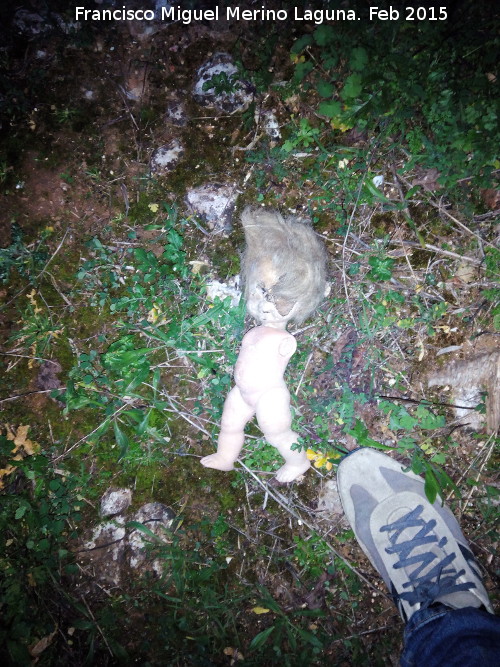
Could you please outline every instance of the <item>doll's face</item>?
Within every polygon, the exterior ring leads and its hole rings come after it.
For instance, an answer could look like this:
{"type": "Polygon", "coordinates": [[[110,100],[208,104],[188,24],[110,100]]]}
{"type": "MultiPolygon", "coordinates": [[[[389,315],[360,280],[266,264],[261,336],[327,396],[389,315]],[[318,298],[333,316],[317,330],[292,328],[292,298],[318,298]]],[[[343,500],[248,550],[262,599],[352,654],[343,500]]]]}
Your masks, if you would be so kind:
{"type": "Polygon", "coordinates": [[[278,310],[273,302],[269,291],[260,283],[255,283],[249,286],[247,302],[247,311],[259,324],[276,328],[285,329],[288,322],[292,316],[293,308],[286,315],[282,315],[278,310]]]}

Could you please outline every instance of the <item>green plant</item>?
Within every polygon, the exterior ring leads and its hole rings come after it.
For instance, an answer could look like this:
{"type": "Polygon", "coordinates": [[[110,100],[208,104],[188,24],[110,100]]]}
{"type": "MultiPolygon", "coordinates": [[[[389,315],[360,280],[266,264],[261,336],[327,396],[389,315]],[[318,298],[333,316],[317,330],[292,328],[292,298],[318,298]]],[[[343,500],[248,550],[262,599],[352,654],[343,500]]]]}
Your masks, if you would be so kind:
{"type": "Polygon", "coordinates": [[[67,108],[56,109],[52,110],[56,119],[59,124],[67,124],[71,122],[77,114],[77,112],[75,109],[71,109],[66,107],[67,108]]]}
{"type": "Polygon", "coordinates": [[[57,640],[50,646],[57,630],[58,604],[63,607],[67,604],[62,588],[63,579],[75,573],[76,569],[68,544],[76,535],[76,527],[80,520],[81,497],[78,490],[79,482],[75,475],[61,475],[61,470],[56,472],[47,457],[37,452],[37,445],[28,441],[22,427],[10,439],[0,435],[0,457],[12,469],[1,495],[2,511],[0,515],[0,567],[2,574],[0,581],[0,606],[2,617],[0,632],[0,655],[4,664],[28,665],[32,661],[27,649],[43,637],[52,637],[47,645],[49,654],[57,655],[57,640]],[[24,447],[24,459],[19,455],[24,447]]]}
{"type": "MultiPolygon", "coordinates": [[[[319,25],[313,33],[300,37],[292,47],[291,54],[295,67],[294,79],[297,86],[307,92],[314,90],[318,95],[317,110],[335,131],[342,133],[353,127],[379,132],[382,137],[396,137],[412,156],[405,170],[416,164],[438,168],[440,182],[452,185],[465,176],[472,176],[484,184],[496,165],[491,135],[498,136],[492,79],[478,73],[488,72],[492,65],[490,52],[497,40],[491,35],[489,46],[478,43],[477,48],[471,47],[471,33],[464,31],[463,16],[455,26],[453,45],[448,49],[441,49],[444,30],[450,29],[446,22],[422,22],[417,33],[409,23],[389,22],[362,36],[354,23],[341,33],[329,25],[319,25]],[[390,42],[391,49],[384,48],[390,42]]],[[[474,31],[474,39],[479,40],[480,29],[474,31]]],[[[487,22],[489,17],[482,15],[478,22],[487,22]]]]}
{"type": "Polygon", "coordinates": [[[92,349],[79,353],[76,364],[70,371],[64,397],[67,411],[85,408],[91,408],[97,425],[89,440],[96,442],[112,429],[120,458],[126,457],[130,462],[145,456],[154,459],[161,456],[162,448],[172,435],[170,425],[178,413],[175,405],[161,387],[161,363],[169,349],[183,354],[197,367],[197,379],[205,383],[205,394],[211,405],[208,410],[218,418],[230,381],[229,373],[222,373],[217,369],[220,352],[208,353],[198,344],[201,338],[215,349],[223,353],[226,363],[235,363],[235,340],[232,334],[241,330],[244,316],[243,304],[238,308],[230,308],[228,303],[217,299],[208,306],[200,306],[199,294],[204,290],[203,278],[190,273],[183,244],[182,225],[176,225],[176,209],[167,208],[167,217],[160,229],[158,241],[164,245],[159,257],[151,251],[140,247],[127,251],[116,251],[94,237],[87,245],[93,257],[83,262],[77,274],[89,295],[91,307],[106,308],[120,318],[116,322],[114,339],[102,353],[92,349]]]}
{"type": "MultiPolygon", "coordinates": [[[[496,287],[493,287],[482,290],[482,294],[487,301],[492,303],[491,304],[490,318],[491,316],[494,329],[500,330],[500,288],[496,287]]],[[[492,281],[492,283],[498,281],[498,268],[500,264],[500,251],[495,248],[486,248],[485,254],[486,274],[486,278],[492,281]]]]}
{"type": "Polygon", "coordinates": [[[9,341],[16,344],[16,351],[24,350],[29,352],[32,357],[29,365],[32,366],[34,358],[42,358],[47,355],[48,350],[52,343],[60,336],[63,331],[59,324],[55,324],[52,320],[51,314],[40,307],[40,303],[37,299],[37,294],[34,289],[26,295],[28,302],[25,308],[22,312],[22,317],[18,322],[21,326],[9,339],[9,341]]]}
{"type": "Polygon", "coordinates": [[[332,553],[330,548],[320,536],[315,533],[311,533],[308,537],[304,538],[296,536],[294,538],[295,545],[293,553],[293,558],[298,564],[302,568],[302,572],[308,577],[315,579],[319,578],[323,572],[327,570],[331,563],[332,559],[332,553]]]}
{"type": "Polygon", "coordinates": [[[321,131],[317,128],[312,127],[306,118],[301,118],[292,136],[284,142],[282,147],[285,152],[289,152],[299,147],[309,148],[312,145],[316,145],[321,131]]]}
{"type": "Polygon", "coordinates": [[[305,664],[309,664],[319,656],[328,638],[313,621],[325,617],[325,612],[319,609],[302,609],[285,612],[264,587],[259,587],[260,595],[257,602],[260,613],[269,613],[270,617],[266,617],[266,627],[255,635],[249,645],[249,651],[262,656],[261,660],[265,660],[265,656],[272,655],[274,659],[287,666],[305,664]],[[271,653],[268,648],[269,644],[273,648],[271,653]]]}
{"type": "Polygon", "coordinates": [[[240,89],[239,76],[237,72],[228,76],[227,72],[223,71],[214,75],[209,79],[203,83],[202,90],[207,91],[213,90],[215,95],[228,94],[240,89]]]}
{"type": "Polygon", "coordinates": [[[425,474],[425,492],[430,502],[434,502],[438,493],[442,495],[444,490],[452,490],[459,495],[459,490],[442,466],[446,461],[446,454],[442,451],[438,451],[424,435],[419,435],[417,429],[424,431],[434,431],[445,426],[444,416],[437,414],[430,405],[418,404],[411,413],[407,407],[387,400],[382,400],[379,405],[383,413],[389,416],[389,428],[398,435],[397,446],[398,451],[410,457],[410,468],[417,474],[425,474]]]}
{"type": "Polygon", "coordinates": [[[11,244],[5,248],[0,248],[0,281],[4,283],[8,283],[12,272],[17,271],[20,276],[28,279],[31,284],[34,280],[36,275],[42,268],[48,257],[48,252],[44,242],[50,234],[52,230],[48,228],[42,232],[39,242],[35,245],[30,247],[24,243],[22,231],[17,223],[12,223],[11,228],[11,244]]]}

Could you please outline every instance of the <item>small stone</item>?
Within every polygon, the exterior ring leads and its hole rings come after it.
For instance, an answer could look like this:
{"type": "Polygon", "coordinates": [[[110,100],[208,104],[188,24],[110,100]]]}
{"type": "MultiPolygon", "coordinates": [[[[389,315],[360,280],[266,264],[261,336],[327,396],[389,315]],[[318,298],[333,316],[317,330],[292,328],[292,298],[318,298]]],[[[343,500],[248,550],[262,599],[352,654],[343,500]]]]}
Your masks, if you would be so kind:
{"type": "Polygon", "coordinates": [[[182,127],[186,126],[188,121],[186,113],[185,106],[183,102],[173,101],[168,103],[165,115],[167,122],[178,127],[182,127]]]}
{"type": "Polygon", "coordinates": [[[241,81],[238,77],[238,70],[230,55],[226,53],[216,53],[212,58],[199,68],[196,82],[193,89],[193,97],[198,104],[213,107],[220,112],[231,114],[246,110],[253,100],[253,94],[248,83],[241,81]]]}
{"type": "Polygon", "coordinates": [[[105,584],[119,585],[121,581],[121,569],[123,565],[126,544],[125,540],[126,530],[124,524],[126,518],[118,516],[114,520],[102,523],[95,527],[93,530],[91,539],[85,543],[79,555],[81,559],[87,561],[93,565],[96,579],[105,584]]]}
{"type": "Polygon", "coordinates": [[[188,191],[186,199],[188,205],[194,214],[200,216],[210,227],[214,231],[230,231],[232,227],[232,217],[237,197],[237,192],[235,186],[214,183],[201,186],[188,191]]]}
{"type": "Polygon", "coordinates": [[[157,174],[165,174],[173,170],[182,157],[185,151],[183,147],[177,139],[175,139],[165,145],[160,147],[154,151],[151,157],[150,164],[151,172],[157,174]]]}
{"type": "Polygon", "coordinates": [[[28,37],[34,37],[49,32],[53,27],[47,20],[37,13],[31,12],[25,9],[19,9],[14,16],[12,24],[18,34],[22,34],[28,37]]]}
{"type": "Polygon", "coordinates": [[[265,133],[272,139],[276,140],[281,138],[281,133],[279,128],[279,124],[276,116],[274,112],[270,111],[260,111],[260,119],[265,133]]]}
{"type": "MultiPolygon", "coordinates": [[[[133,515],[132,520],[143,525],[157,537],[159,542],[165,541],[167,531],[171,528],[176,515],[172,509],[161,503],[157,502],[152,502],[144,505],[133,515]]],[[[147,563],[147,550],[146,545],[154,540],[145,533],[137,529],[133,529],[130,533],[128,539],[128,558],[130,567],[134,569],[140,568],[151,570],[160,576],[163,566],[162,561],[157,560],[147,563]]]]}
{"type": "Polygon", "coordinates": [[[109,490],[103,495],[101,499],[100,512],[102,517],[111,516],[124,513],[127,510],[131,503],[132,497],[131,489],[123,488],[121,489],[109,490]]]}
{"type": "Polygon", "coordinates": [[[223,300],[230,296],[231,300],[231,307],[237,307],[241,298],[241,291],[239,288],[239,275],[229,279],[227,283],[222,283],[217,280],[208,281],[206,285],[207,294],[207,298],[212,301],[216,298],[223,300]]]}

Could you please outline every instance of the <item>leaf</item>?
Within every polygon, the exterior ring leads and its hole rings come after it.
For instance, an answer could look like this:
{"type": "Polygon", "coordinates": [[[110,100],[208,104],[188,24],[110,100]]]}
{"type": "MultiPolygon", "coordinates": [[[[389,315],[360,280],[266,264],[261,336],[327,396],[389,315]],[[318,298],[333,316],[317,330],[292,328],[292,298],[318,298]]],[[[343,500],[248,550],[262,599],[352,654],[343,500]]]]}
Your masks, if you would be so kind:
{"type": "Polygon", "coordinates": [[[55,636],[58,631],[58,627],[56,626],[55,630],[50,634],[42,638],[29,648],[30,656],[34,658],[38,658],[42,653],[52,642],[55,636]]]}
{"type": "Polygon", "coordinates": [[[306,77],[314,68],[313,62],[307,61],[305,62],[300,62],[296,65],[295,69],[294,76],[295,81],[300,81],[306,77]]]}
{"type": "Polygon", "coordinates": [[[350,63],[351,69],[358,71],[362,71],[368,63],[368,55],[366,51],[363,47],[356,47],[351,50],[350,63]]]}
{"type": "Polygon", "coordinates": [[[115,438],[118,445],[120,449],[119,454],[119,460],[123,458],[126,454],[128,450],[129,446],[129,441],[126,435],[119,427],[117,421],[114,421],[114,428],[115,438]]]}
{"type": "Polygon", "coordinates": [[[249,650],[254,650],[260,647],[264,644],[275,629],[274,625],[273,625],[257,634],[252,640],[249,647],[249,650]]]}
{"type": "Polygon", "coordinates": [[[368,436],[368,430],[361,420],[357,419],[355,421],[355,425],[352,429],[348,430],[346,428],[345,433],[355,438],[360,445],[365,446],[373,447],[379,449],[383,451],[389,451],[393,449],[393,448],[382,444],[374,440],[368,436]]]}
{"type": "Polygon", "coordinates": [[[367,274],[370,279],[384,281],[390,280],[392,276],[392,270],[395,260],[388,257],[381,258],[374,255],[369,257],[368,262],[372,268],[367,274]]]}
{"type": "Polygon", "coordinates": [[[416,415],[420,421],[420,427],[423,429],[431,430],[444,427],[445,425],[445,420],[444,416],[440,415],[436,415],[428,409],[423,406],[419,405],[416,411],[416,415]]]}
{"type": "Polygon", "coordinates": [[[307,642],[312,645],[318,648],[323,648],[323,644],[314,634],[303,629],[299,627],[297,627],[298,634],[307,642]]]}
{"type": "Polygon", "coordinates": [[[318,107],[318,112],[323,115],[329,118],[336,118],[341,114],[342,110],[341,103],[338,101],[330,101],[328,102],[321,102],[318,107]]]}
{"type": "Polygon", "coordinates": [[[133,528],[142,532],[153,540],[153,541],[163,543],[164,541],[157,535],[148,528],[148,527],[141,523],[136,521],[131,521],[126,524],[126,528],[133,528]]]}
{"type": "Polygon", "coordinates": [[[354,73],[349,76],[345,81],[344,86],[340,94],[343,100],[347,101],[358,97],[361,92],[362,88],[362,78],[360,74],[354,73]]]}
{"type": "Polygon", "coordinates": [[[435,476],[432,470],[428,468],[425,474],[425,481],[424,488],[426,496],[430,503],[432,504],[434,503],[439,492],[439,486],[435,476]]]}
{"type": "Polygon", "coordinates": [[[271,611],[267,608],[261,607],[259,606],[257,606],[251,609],[252,612],[258,615],[268,613],[271,611]]]}
{"type": "Polygon", "coordinates": [[[313,35],[314,39],[318,45],[323,47],[333,43],[335,35],[335,31],[333,27],[329,25],[321,25],[314,31],[313,35]]]}
{"type": "Polygon", "coordinates": [[[319,95],[324,98],[328,98],[332,96],[335,90],[335,87],[329,81],[321,80],[315,85],[319,95]]]}
{"type": "Polygon", "coordinates": [[[15,513],[15,519],[21,519],[27,511],[28,507],[24,505],[18,507],[15,513]]]}
{"type": "Polygon", "coordinates": [[[312,35],[304,35],[295,41],[291,48],[291,54],[297,54],[304,50],[306,47],[312,43],[312,35]]]}

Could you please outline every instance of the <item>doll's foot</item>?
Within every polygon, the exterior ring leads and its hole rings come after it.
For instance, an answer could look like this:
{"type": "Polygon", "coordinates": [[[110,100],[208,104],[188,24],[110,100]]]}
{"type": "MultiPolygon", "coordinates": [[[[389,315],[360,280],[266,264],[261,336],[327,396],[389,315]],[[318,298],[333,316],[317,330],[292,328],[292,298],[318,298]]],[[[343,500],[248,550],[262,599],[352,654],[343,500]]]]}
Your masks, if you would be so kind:
{"type": "Polygon", "coordinates": [[[304,473],[309,469],[311,465],[308,459],[303,464],[297,465],[285,464],[277,471],[276,476],[277,481],[283,483],[288,483],[293,481],[304,473]]]}
{"type": "Polygon", "coordinates": [[[200,462],[203,466],[223,471],[229,471],[234,469],[234,461],[229,460],[223,457],[220,453],[215,453],[208,456],[203,457],[200,462]]]}

